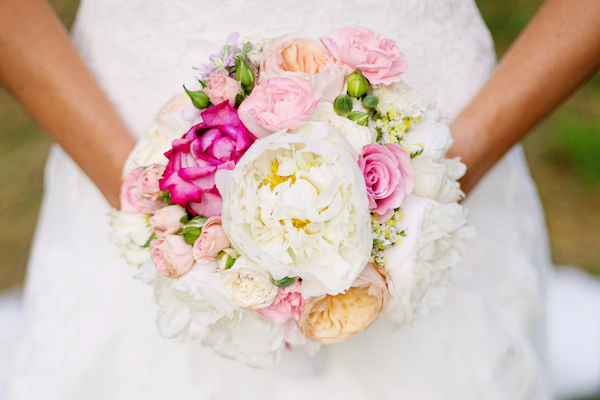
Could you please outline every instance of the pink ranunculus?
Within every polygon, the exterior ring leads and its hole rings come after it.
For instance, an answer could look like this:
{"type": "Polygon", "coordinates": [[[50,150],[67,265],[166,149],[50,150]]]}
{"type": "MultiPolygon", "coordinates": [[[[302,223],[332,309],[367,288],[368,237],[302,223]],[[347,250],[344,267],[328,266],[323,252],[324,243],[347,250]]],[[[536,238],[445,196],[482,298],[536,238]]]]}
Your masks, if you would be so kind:
{"type": "Polygon", "coordinates": [[[193,245],[193,256],[195,260],[201,263],[206,263],[215,261],[219,253],[231,245],[229,240],[227,237],[221,224],[221,217],[211,217],[206,222],[201,231],[200,235],[193,245]]]}
{"type": "Polygon", "coordinates": [[[215,105],[219,104],[227,100],[231,106],[235,106],[236,97],[240,90],[240,82],[230,77],[226,74],[225,70],[222,70],[218,73],[213,74],[208,82],[208,86],[203,91],[209,98],[211,102],[215,105]]]}
{"type": "Polygon", "coordinates": [[[262,54],[259,82],[269,78],[294,76],[306,80],[309,84],[313,93],[321,92],[324,100],[332,102],[343,90],[345,78],[347,74],[344,67],[318,42],[303,37],[296,34],[289,34],[272,40],[263,47],[262,54]]]}
{"type": "Polygon", "coordinates": [[[411,194],[415,185],[414,172],[410,160],[410,155],[396,144],[385,146],[377,144],[372,144],[363,147],[362,153],[359,158],[359,166],[364,175],[369,203],[369,211],[380,214],[380,220],[391,217],[389,212],[401,206],[405,196],[411,194]]]}
{"type": "Polygon", "coordinates": [[[241,122],[235,110],[227,101],[202,111],[203,122],[193,127],[180,139],[174,140],[172,149],[165,153],[169,161],[162,179],[160,181],[160,189],[169,191],[172,202],[188,209],[191,213],[208,217],[221,215],[222,199],[215,185],[215,177],[216,171],[223,169],[231,170],[255,139],[241,122]]]}
{"type": "Polygon", "coordinates": [[[275,132],[286,129],[293,129],[297,127],[309,117],[318,105],[321,97],[320,91],[312,94],[308,82],[297,77],[277,77],[262,81],[242,103],[238,109],[239,117],[247,128],[258,138],[263,138],[275,132]]]}
{"type": "Polygon", "coordinates": [[[278,292],[273,302],[270,306],[257,310],[257,312],[267,319],[276,323],[281,323],[290,318],[299,321],[301,310],[304,300],[300,292],[301,287],[301,283],[297,279],[293,284],[287,287],[278,288],[278,292]]]}
{"type": "Polygon", "coordinates": [[[157,237],[174,234],[179,231],[182,225],[180,221],[183,216],[187,214],[184,208],[178,205],[171,205],[158,209],[153,216],[149,218],[149,224],[153,227],[153,231],[157,237]]]}
{"type": "Polygon", "coordinates": [[[381,35],[376,35],[369,29],[357,27],[345,27],[331,31],[326,37],[320,38],[323,45],[350,71],[359,69],[371,84],[380,84],[389,85],[394,82],[400,82],[400,75],[408,70],[408,62],[404,54],[400,52],[394,41],[381,35]]]}
{"type": "Polygon", "coordinates": [[[160,189],[153,186],[151,181],[160,179],[161,173],[160,168],[148,167],[153,169],[147,173],[143,168],[139,167],[132,170],[127,177],[121,186],[120,198],[121,206],[121,210],[124,211],[138,214],[141,213],[152,213],[165,205],[160,198],[159,193],[160,189]]]}
{"type": "Polygon", "coordinates": [[[192,268],[194,261],[192,254],[192,246],[188,244],[182,236],[176,235],[168,235],[162,238],[155,239],[150,242],[150,253],[152,260],[159,271],[166,276],[172,278],[176,277],[185,273],[192,268]]]}

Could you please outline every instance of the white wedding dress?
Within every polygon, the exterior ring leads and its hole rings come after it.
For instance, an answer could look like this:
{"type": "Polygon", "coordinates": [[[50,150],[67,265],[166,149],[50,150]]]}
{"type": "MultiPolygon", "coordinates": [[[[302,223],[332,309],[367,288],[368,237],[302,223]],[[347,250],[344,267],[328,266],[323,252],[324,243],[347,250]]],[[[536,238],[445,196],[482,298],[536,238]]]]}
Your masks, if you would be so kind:
{"type": "MultiPolygon", "coordinates": [[[[107,242],[109,206],[91,182],[58,146],[53,147],[48,161],[45,196],[30,263],[24,297],[24,328],[7,394],[7,399],[146,399],[415,399],[506,400],[551,398],[545,365],[544,306],[544,281],[549,262],[541,209],[519,145],[510,151],[486,177],[465,202],[477,234],[463,263],[454,270],[455,286],[442,306],[432,310],[429,316],[392,333],[383,318],[365,332],[341,344],[325,346],[317,358],[286,358],[280,367],[261,371],[222,357],[196,343],[162,339],[155,325],[156,309],[151,288],[132,278],[135,270],[117,257],[117,248],[107,242]]],[[[139,137],[161,107],[197,75],[191,68],[203,64],[232,31],[259,39],[299,31],[318,38],[337,26],[360,25],[393,38],[409,60],[409,72],[402,77],[426,99],[454,117],[485,82],[496,63],[492,41],[473,0],[301,0],[83,0],[72,32],[79,51],[132,131],[139,137]]]]}

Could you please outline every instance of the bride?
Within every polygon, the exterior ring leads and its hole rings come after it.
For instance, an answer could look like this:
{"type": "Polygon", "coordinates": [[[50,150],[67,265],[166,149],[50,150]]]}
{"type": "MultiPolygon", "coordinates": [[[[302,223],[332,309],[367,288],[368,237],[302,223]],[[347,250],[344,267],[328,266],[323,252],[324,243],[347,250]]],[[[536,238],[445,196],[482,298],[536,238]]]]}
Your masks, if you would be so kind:
{"type": "Polygon", "coordinates": [[[492,41],[473,0],[371,0],[367,1],[181,0],[82,0],[73,32],[74,50],[52,12],[42,0],[3,0],[0,17],[0,79],[56,141],[48,160],[44,202],[32,252],[24,298],[25,305],[24,328],[8,393],[8,399],[307,399],[551,399],[544,349],[544,281],[549,262],[541,209],[518,140],[600,65],[600,4],[593,0],[548,0],[493,74],[495,63],[492,41]],[[443,305],[413,325],[391,333],[382,320],[354,339],[323,349],[317,358],[286,358],[278,369],[257,370],[221,357],[200,345],[161,339],[155,325],[156,311],[149,288],[131,279],[134,271],[121,260],[107,240],[109,206],[118,207],[121,168],[131,148],[164,102],[181,91],[180,83],[193,81],[194,71],[232,31],[263,38],[296,31],[318,38],[336,26],[361,25],[394,39],[411,64],[403,78],[425,98],[450,114],[454,138],[453,156],[462,156],[469,169],[463,181],[470,221],[479,231],[464,261],[454,272],[455,286],[443,305]]]}

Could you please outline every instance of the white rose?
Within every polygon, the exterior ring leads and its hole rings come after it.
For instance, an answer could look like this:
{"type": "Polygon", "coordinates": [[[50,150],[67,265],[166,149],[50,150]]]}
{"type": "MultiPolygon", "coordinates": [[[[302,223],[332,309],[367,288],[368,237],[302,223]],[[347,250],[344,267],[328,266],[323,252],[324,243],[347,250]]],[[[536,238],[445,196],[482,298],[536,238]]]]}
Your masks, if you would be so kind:
{"type": "Polygon", "coordinates": [[[400,242],[383,250],[386,260],[385,269],[388,273],[387,282],[390,297],[389,302],[384,312],[390,321],[398,328],[414,320],[419,314],[426,315],[430,307],[442,304],[444,297],[450,286],[449,275],[450,269],[461,260],[461,254],[466,251],[465,239],[473,237],[475,231],[466,225],[466,212],[458,203],[442,204],[432,200],[413,195],[407,197],[402,206],[402,217],[399,223],[406,235],[400,242]]]}
{"type": "Polygon", "coordinates": [[[145,136],[140,139],[129,156],[124,167],[122,179],[125,179],[129,172],[139,166],[146,166],[154,164],[166,165],[168,161],[163,154],[171,148],[172,141],[181,137],[193,126],[201,122],[199,115],[199,111],[193,105],[190,98],[186,93],[182,93],[171,99],[161,110],[156,118],[151,124],[145,136]]]}
{"type": "Polygon", "coordinates": [[[111,220],[110,223],[112,229],[109,235],[109,241],[118,247],[119,256],[124,257],[129,265],[138,266],[142,265],[150,256],[149,249],[143,247],[146,243],[151,235],[152,229],[148,222],[149,214],[136,214],[112,209],[109,214],[111,220]]]}
{"type": "Polygon", "coordinates": [[[326,102],[322,102],[309,118],[309,121],[321,122],[328,124],[341,131],[357,153],[360,153],[363,147],[373,143],[372,135],[368,127],[358,125],[357,123],[339,115],[335,112],[332,103],[326,102]]]}
{"type": "Polygon", "coordinates": [[[358,166],[356,154],[341,132],[326,124],[310,122],[302,125],[290,134],[282,131],[255,142],[232,171],[218,171],[216,179],[218,188],[223,198],[222,219],[224,228],[233,245],[239,252],[268,270],[275,280],[297,276],[303,278],[302,293],[305,298],[325,294],[335,295],[347,290],[368,262],[372,247],[372,237],[366,189],[363,176],[358,166]]]}
{"type": "Polygon", "coordinates": [[[376,96],[379,100],[376,109],[383,115],[393,111],[401,116],[401,118],[409,117],[414,119],[422,116],[425,109],[422,99],[417,94],[412,87],[401,81],[388,86],[384,85],[376,85],[372,86],[372,94],[376,96]]]}
{"type": "Polygon", "coordinates": [[[271,305],[277,294],[278,288],[273,283],[271,276],[267,270],[259,266],[242,256],[238,258],[232,268],[223,272],[223,285],[225,292],[231,299],[234,304],[246,308],[259,309],[267,307],[271,305]]]}

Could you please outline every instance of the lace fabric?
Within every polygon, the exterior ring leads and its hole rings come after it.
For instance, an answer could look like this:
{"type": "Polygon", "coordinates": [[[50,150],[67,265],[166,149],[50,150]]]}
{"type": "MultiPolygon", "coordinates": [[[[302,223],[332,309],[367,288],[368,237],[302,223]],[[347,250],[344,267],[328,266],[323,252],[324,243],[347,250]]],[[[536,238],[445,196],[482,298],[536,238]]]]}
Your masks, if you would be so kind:
{"type": "MultiPolygon", "coordinates": [[[[155,326],[156,312],[150,288],[131,278],[136,272],[116,256],[116,249],[107,242],[109,207],[95,187],[59,147],[54,147],[48,160],[45,197],[30,264],[25,294],[25,325],[8,399],[155,399],[164,398],[192,399],[308,399],[549,399],[543,357],[543,305],[544,269],[549,265],[541,209],[519,146],[506,155],[464,202],[470,210],[470,222],[479,231],[463,264],[454,270],[455,285],[443,306],[433,309],[428,317],[396,332],[390,332],[383,318],[361,335],[338,345],[326,346],[317,360],[292,359],[281,369],[257,370],[221,357],[195,343],[161,339],[155,326]]],[[[492,40],[472,0],[368,0],[364,1],[218,0],[83,0],[73,30],[73,39],[81,54],[132,131],[139,137],[164,103],[182,90],[181,84],[193,82],[196,73],[190,67],[200,65],[233,31],[259,39],[296,31],[318,38],[333,28],[348,25],[365,26],[396,40],[411,65],[403,78],[425,98],[454,117],[487,79],[495,64],[492,40]]]]}

